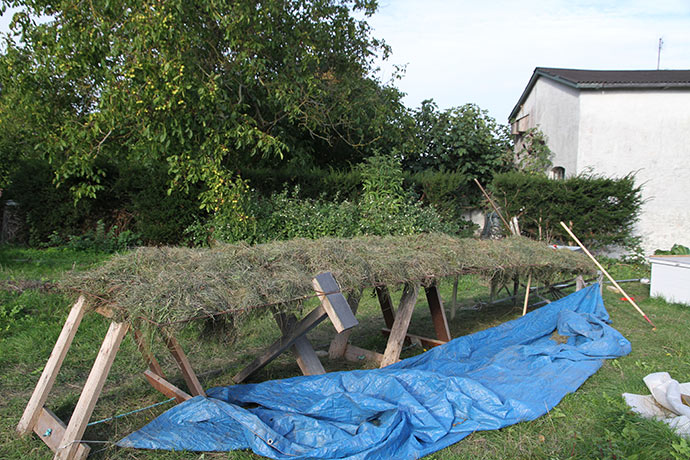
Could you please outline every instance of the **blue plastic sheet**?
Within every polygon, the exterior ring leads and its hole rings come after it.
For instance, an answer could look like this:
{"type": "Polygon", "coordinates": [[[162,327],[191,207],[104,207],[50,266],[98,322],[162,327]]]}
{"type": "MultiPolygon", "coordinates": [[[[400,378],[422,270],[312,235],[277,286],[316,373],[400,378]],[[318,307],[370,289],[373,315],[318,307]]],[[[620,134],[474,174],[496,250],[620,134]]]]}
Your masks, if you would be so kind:
{"type": "Polygon", "coordinates": [[[607,360],[630,353],[630,343],[611,326],[597,286],[593,285],[510,322],[460,338],[382,369],[341,372],[209,389],[207,398],[196,397],[169,410],[143,428],[119,442],[119,446],[152,449],[211,451],[251,449],[257,454],[276,459],[415,459],[456,443],[474,431],[495,429],[539,417],[555,406],[566,394],[574,391],[607,360]],[[568,336],[567,343],[559,343],[551,337],[556,328],[560,335],[568,336]]]}

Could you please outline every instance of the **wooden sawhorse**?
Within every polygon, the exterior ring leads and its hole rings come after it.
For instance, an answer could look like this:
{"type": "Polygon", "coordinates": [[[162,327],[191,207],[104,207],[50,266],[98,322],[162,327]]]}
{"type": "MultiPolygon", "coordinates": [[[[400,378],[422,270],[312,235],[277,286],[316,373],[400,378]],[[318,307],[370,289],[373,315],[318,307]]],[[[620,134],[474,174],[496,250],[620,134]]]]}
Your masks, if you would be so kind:
{"type": "MultiPolygon", "coordinates": [[[[138,331],[132,328],[128,322],[118,322],[112,319],[112,312],[105,309],[96,310],[101,314],[111,319],[111,323],[68,424],[64,423],[45,406],[50,392],[86,311],[85,297],[81,295],[71,310],[17,427],[19,435],[27,435],[33,431],[53,451],[55,460],[81,460],[86,458],[91,448],[81,441],[121,343],[128,331],[132,330],[134,339],[149,368],[143,374],[154,388],[179,403],[198,395],[206,395],[188,359],[179,343],[172,334],[165,330],[161,330],[163,340],[179,368],[188,388],[189,394],[166,380],[163,370],[138,331]]],[[[299,322],[292,316],[284,316],[284,336],[268,350],[276,355],[261,360],[260,365],[246,375],[253,373],[290,346],[294,347],[299,365],[305,372],[323,373],[323,369],[305,335],[310,330],[328,316],[338,331],[344,331],[356,325],[357,321],[331,274],[326,273],[318,276],[313,280],[314,287],[321,301],[321,305],[299,322]]]]}
{"type": "MultiPolygon", "coordinates": [[[[382,367],[398,362],[403,345],[406,340],[419,343],[425,348],[431,348],[445,343],[451,340],[451,336],[441,297],[437,285],[433,284],[425,288],[426,295],[437,337],[436,339],[418,336],[408,333],[412,315],[419,293],[420,284],[407,283],[404,287],[398,310],[395,312],[387,286],[375,287],[386,328],[381,331],[389,337],[386,348],[383,354],[361,348],[348,343],[350,331],[341,332],[332,341],[329,348],[329,357],[334,359],[343,357],[348,360],[357,362],[362,359],[370,360],[382,367]]],[[[356,312],[361,293],[351,296],[350,302],[354,312],[356,312]]]]}

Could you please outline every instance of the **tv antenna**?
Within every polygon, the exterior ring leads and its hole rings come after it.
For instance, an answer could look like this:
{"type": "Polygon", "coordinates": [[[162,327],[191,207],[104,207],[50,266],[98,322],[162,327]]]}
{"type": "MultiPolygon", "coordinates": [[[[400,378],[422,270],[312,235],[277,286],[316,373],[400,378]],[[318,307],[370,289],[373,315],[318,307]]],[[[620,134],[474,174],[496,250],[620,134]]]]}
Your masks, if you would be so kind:
{"type": "Polygon", "coordinates": [[[661,69],[660,68],[660,58],[661,52],[663,45],[663,39],[664,38],[660,37],[658,43],[658,49],[657,66],[657,70],[661,69]]]}

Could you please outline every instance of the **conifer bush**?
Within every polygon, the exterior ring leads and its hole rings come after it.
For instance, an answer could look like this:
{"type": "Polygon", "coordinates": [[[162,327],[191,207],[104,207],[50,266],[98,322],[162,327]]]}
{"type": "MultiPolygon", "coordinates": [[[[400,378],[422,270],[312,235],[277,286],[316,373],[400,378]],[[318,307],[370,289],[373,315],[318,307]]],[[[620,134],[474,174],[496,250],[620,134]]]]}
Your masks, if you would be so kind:
{"type": "Polygon", "coordinates": [[[576,176],[565,180],[552,180],[545,176],[518,172],[510,172],[496,175],[491,186],[494,195],[507,215],[518,217],[522,233],[532,238],[556,242],[567,242],[570,238],[559,224],[560,220],[568,223],[579,239],[593,248],[601,248],[614,245],[635,249],[639,243],[633,232],[643,201],[641,197],[641,186],[636,185],[632,174],[619,178],[609,178],[588,174],[576,176]]]}

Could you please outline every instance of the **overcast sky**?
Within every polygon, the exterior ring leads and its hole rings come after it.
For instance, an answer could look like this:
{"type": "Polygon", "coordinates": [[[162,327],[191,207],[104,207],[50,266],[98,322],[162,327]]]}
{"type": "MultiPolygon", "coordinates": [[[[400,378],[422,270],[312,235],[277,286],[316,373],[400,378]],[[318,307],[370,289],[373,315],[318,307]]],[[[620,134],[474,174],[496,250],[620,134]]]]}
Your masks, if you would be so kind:
{"type": "MultiPolygon", "coordinates": [[[[658,40],[662,36],[664,42],[661,57],[661,69],[690,69],[690,0],[483,0],[380,0],[380,9],[369,21],[376,37],[384,39],[393,49],[392,58],[381,66],[384,74],[389,75],[393,64],[407,65],[404,78],[395,84],[408,95],[404,100],[409,107],[417,107],[423,99],[433,98],[442,109],[472,102],[487,110],[498,122],[507,123],[507,117],[537,66],[594,69],[656,69],[658,40]]],[[[0,20],[0,31],[6,31],[10,15],[6,13],[0,20]]]]}

